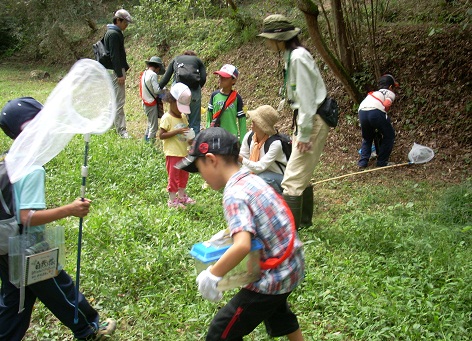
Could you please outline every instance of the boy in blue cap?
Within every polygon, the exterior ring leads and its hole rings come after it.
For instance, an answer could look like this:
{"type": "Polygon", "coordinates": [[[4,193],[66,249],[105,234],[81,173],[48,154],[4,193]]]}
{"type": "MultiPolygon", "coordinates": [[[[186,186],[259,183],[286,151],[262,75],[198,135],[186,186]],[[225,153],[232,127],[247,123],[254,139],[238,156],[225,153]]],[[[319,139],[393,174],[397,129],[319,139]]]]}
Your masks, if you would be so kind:
{"type": "MultiPolygon", "coordinates": [[[[20,301],[20,290],[9,281],[9,275],[8,254],[1,254],[0,259],[0,273],[1,283],[0,306],[0,340],[17,341],[22,340],[29,326],[34,303],[38,299],[65,325],[74,333],[74,337],[80,340],[101,340],[114,333],[116,326],[116,320],[108,319],[103,323],[99,323],[98,312],[90,306],[83,294],[79,292],[79,307],[78,322],[74,322],[75,308],[75,286],[71,278],[64,270],[60,270],[57,276],[49,279],[28,285],[25,289],[24,310],[19,313],[18,309],[20,301]]],[[[36,166],[31,172],[13,184],[13,188],[17,221],[27,228],[41,229],[46,224],[69,216],[84,217],[89,213],[90,199],[77,199],[69,204],[59,207],[47,209],[45,198],[45,171],[43,167],[36,166]]],[[[0,114],[0,127],[11,139],[16,139],[27,125],[41,110],[43,106],[37,101],[29,96],[12,100],[5,105],[0,114]]]]}

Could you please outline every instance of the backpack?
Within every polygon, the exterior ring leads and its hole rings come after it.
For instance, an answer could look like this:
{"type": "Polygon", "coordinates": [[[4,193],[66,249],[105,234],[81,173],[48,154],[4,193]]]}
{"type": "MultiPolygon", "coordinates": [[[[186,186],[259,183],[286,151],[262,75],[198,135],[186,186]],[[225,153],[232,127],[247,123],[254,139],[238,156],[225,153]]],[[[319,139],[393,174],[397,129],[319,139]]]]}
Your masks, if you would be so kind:
{"type": "Polygon", "coordinates": [[[100,40],[93,44],[92,47],[95,56],[95,60],[101,63],[104,67],[108,69],[112,69],[113,67],[110,56],[109,52],[106,47],[105,44],[104,40],[105,36],[103,36],[100,40]]]}
{"type": "Polygon", "coordinates": [[[201,78],[200,74],[200,70],[196,68],[193,64],[185,64],[177,61],[177,58],[174,62],[174,77],[176,82],[180,82],[186,84],[190,89],[195,89],[199,87],[201,78]]]}
{"type": "Polygon", "coordinates": [[[9,238],[20,234],[20,228],[15,215],[15,207],[13,190],[13,186],[9,178],[4,159],[0,163],[0,234],[0,255],[4,255],[8,253],[9,238]]]}
{"type": "MultiPolygon", "coordinates": [[[[267,153],[270,147],[271,143],[277,140],[281,141],[283,153],[284,153],[288,161],[291,155],[292,151],[292,140],[290,136],[282,133],[277,132],[277,133],[268,138],[264,145],[264,152],[267,153]]],[[[251,132],[249,136],[247,142],[249,147],[249,149],[252,142],[252,140],[254,132],[251,132]]],[[[276,162],[283,174],[286,166],[277,161],[276,162]]]]}

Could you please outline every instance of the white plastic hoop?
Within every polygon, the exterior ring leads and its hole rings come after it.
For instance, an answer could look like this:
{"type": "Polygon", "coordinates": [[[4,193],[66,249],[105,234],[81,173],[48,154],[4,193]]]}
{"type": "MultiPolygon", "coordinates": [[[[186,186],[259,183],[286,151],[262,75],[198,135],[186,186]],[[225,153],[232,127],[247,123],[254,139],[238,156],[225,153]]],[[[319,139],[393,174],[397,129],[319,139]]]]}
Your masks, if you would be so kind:
{"type": "Polygon", "coordinates": [[[58,84],[48,98],[43,108],[27,126],[14,142],[5,160],[7,169],[11,182],[16,182],[30,172],[36,166],[43,166],[63,150],[75,134],[101,134],[107,131],[113,123],[116,106],[115,96],[111,79],[106,70],[100,63],[90,59],[81,59],[75,63],[67,75],[58,84]]]}

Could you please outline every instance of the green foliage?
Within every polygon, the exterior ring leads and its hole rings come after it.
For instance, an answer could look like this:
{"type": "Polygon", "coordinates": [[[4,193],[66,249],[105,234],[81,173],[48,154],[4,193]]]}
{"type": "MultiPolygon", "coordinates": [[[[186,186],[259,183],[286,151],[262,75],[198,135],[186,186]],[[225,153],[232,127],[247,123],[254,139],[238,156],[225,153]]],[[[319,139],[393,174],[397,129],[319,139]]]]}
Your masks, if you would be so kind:
{"type": "Polygon", "coordinates": [[[207,60],[212,60],[218,55],[238,46],[243,43],[253,39],[256,35],[256,29],[254,23],[254,19],[238,12],[234,13],[230,8],[218,8],[211,0],[177,2],[169,1],[161,1],[141,0],[140,5],[135,7],[134,14],[141,25],[129,28],[147,41],[155,43],[160,50],[159,54],[168,53],[173,56],[179,54],[188,49],[197,51],[199,56],[207,60]]]}
{"type": "Polygon", "coordinates": [[[439,223],[452,226],[457,225],[466,229],[471,227],[472,223],[472,182],[468,181],[461,186],[448,189],[444,194],[442,199],[438,201],[436,210],[432,213],[432,217],[439,223]]]}
{"type": "MultiPolygon", "coordinates": [[[[375,340],[384,339],[429,340],[434,339],[467,340],[471,334],[472,273],[471,182],[452,186],[446,183],[417,182],[412,178],[391,177],[391,173],[361,180],[335,182],[317,187],[315,194],[316,212],[313,227],[301,230],[299,234],[304,244],[306,264],[306,279],[290,298],[290,303],[298,317],[305,339],[344,340],[375,340]]],[[[135,139],[122,141],[112,129],[105,134],[91,137],[89,152],[86,197],[93,200],[91,212],[84,220],[80,288],[102,317],[112,317],[119,320],[115,340],[203,340],[210,321],[221,305],[228,301],[234,291],[225,293],[223,301],[217,304],[202,300],[196,289],[194,263],[188,252],[194,243],[205,240],[225,226],[221,202],[223,193],[201,189],[203,182],[198,174],[191,175],[187,192],[199,202],[185,210],[167,209],[165,158],[160,149],[135,139]]],[[[47,179],[46,185],[48,208],[68,203],[80,195],[84,145],[83,136],[76,136],[60,154],[46,165],[47,179]]],[[[25,82],[28,71],[2,68],[0,78],[8,83],[8,91],[2,85],[0,95],[2,103],[27,91],[43,102],[53,87],[54,82],[38,83],[25,82]]],[[[39,302],[34,311],[31,325],[25,340],[72,340],[71,333],[39,302]]],[[[75,278],[78,218],[67,218],[58,222],[66,227],[67,260],[64,268],[75,278]]],[[[248,340],[271,340],[260,325],[250,336],[248,340]]],[[[130,114],[128,124],[138,124],[144,130],[144,120],[136,123],[137,117],[130,114]]],[[[2,134],[0,140],[3,149],[7,149],[12,142],[2,134]]],[[[329,172],[329,167],[321,167],[320,172],[329,172]]]]}
{"type": "Polygon", "coordinates": [[[9,57],[14,51],[18,49],[19,45],[18,39],[15,35],[15,27],[16,29],[15,21],[11,18],[7,17],[3,19],[3,24],[0,28],[0,56],[4,55],[9,57]]]}
{"type": "MultiPolygon", "coordinates": [[[[27,96],[36,98],[39,101],[43,103],[57,83],[57,71],[49,68],[42,68],[51,75],[50,79],[38,81],[29,79],[29,72],[35,68],[30,65],[10,65],[6,63],[0,69],[0,106],[3,106],[9,100],[14,98],[27,96]]],[[[0,144],[0,151],[7,150],[10,141],[6,141],[6,145],[0,144]]]]}

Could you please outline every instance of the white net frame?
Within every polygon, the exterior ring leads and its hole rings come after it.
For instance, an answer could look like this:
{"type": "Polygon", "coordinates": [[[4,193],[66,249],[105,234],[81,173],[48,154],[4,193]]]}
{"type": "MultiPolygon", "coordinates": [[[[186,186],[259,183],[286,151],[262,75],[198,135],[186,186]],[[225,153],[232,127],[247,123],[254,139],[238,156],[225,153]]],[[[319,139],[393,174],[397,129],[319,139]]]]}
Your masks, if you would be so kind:
{"type": "Polygon", "coordinates": [[[75,63],[69,72],[58,84],[49,96],[43,108],[25,128],[12,145],[5,159],[8,173],[12,183],[17,182],[37,166],[43,166],[63,150],[75,134],[101,134],[106,132],[113,124],[116,108],[115,94],[111,79],[106,69],[99,63],[90,59],[81,59],[75,63]]]}

